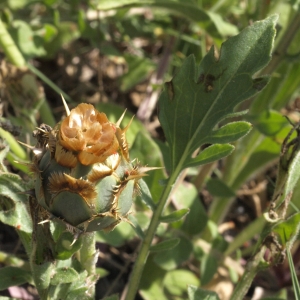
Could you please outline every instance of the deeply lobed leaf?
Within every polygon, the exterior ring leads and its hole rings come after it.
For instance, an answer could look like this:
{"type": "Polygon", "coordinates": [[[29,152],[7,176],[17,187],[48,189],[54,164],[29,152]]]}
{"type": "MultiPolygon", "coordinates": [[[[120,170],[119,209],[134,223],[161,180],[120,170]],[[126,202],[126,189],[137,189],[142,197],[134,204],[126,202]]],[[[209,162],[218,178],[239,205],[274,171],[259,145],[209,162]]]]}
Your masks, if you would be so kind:
{"type": "Polygon", "coordinates": [[[271,57],[271,51],[275,34],[275,23],[278,17],[274,15],[263,21],[257,22],[243,30],[240,34],[227,40],[222,46],[220,56],[218,60],[214,57],[214,47],[209,51],[198,67],[193,56],[187,58],[178,72],[170,82],[166,83],[165,89],[159,100],[160,109],[159,118],[169,145],[173,171],[177,166],[183,170],[194,151],[205,143],[209,143],[215,135],[214,129],[221,120],[231,115],[238,104],[260,91],[269,82],[267,77],[252,78],[253,75],[267,64],[271,57]]]}

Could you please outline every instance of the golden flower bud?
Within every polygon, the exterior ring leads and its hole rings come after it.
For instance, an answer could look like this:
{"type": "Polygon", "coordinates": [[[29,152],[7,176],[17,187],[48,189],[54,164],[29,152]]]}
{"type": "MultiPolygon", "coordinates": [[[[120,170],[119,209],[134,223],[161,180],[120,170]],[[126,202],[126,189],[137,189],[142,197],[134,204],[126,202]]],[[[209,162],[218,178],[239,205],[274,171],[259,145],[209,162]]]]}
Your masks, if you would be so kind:
{"type": "Polygon", "coordinates": [[[78,160],[84,165],[89,165],[105,161],[107,157],[116,152],[119,146],[115,133],[116,128],[109,122],[106,115],[98,111],[90,104],[81,103],[75,109],[71,110],[70,115],[63,120],[59,129],[59,143],[66,149],[77,153],[78,160]]]}

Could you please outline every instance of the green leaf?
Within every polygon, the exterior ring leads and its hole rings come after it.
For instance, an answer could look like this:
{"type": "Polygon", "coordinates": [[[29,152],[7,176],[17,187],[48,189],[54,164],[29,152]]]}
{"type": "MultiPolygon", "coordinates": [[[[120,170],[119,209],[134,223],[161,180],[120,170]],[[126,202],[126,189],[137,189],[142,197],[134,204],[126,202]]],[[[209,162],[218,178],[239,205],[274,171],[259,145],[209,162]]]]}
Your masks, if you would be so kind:
{"type": "Polygon", "coordinates": [[[11,286],[17,286],[32,281],[31,273],[28,271],[23,270],[17,267],[4,267],[0,268],[0,279],[1,277],[0,284],[0,290],[4,290],[11,286]]]}
{"type": "Polygon", "coordinates": [[[163,286],[163,280],[167,272],[158,266],[153,260],[153,255],[150,254],[148,259],[147,259],[140,283],[139,289],[140,289],[139,293],[140,293],[143,299],[148,300],[157,299],[162,300],[166,300],[170,299],[166,297],[164,293],[163,286]]]}
{"type": "Polygon", "coordinates": [[[28,57],[41,56],[46,54],[46,52],[43,46],[43,39],[40,35],[36,34],[28,24],[29,23],[19,20],[15,20],[13,23],[13,28],[10,29],[10,32],[14,40],[15,40],[23,54],[28,57]]]}
{"type": "Polygon", "coordinates": [[[218,266],[218,260],[215,255],[211,254],[205,254],[201,259],[201,265],[200,269],[201,273],[201,285],[205,286],[206,285],[210,282],[217,270],[218,266]]]}
{"type": "Polygon", "coordinates": [[[131,215],[128,216],[129,219],[133,226],[132,227],[135,232],[141,240],[143,240],[145,236],[145,235],[138,221],[135,217],[136,215],[137,217],[137,213],[135,216],[131,215]]]}
{"type": "Polygon", "coordinates": [[[139,181],[139,185],[141,193],[139,196],[148,207],[153,211],[154,211],[156,206],[152,198],[152,196],[148,187],[148,186],[143,179],[140,179],[139,181]]]}
{"type": "Polygon", "coordinates": [[[150,247],[150,251],[153,252],[158,252],[170,250],[177,246],[179,244],[180,240],[179,238],[173,238],[161,242],[157,244],[150,247]]]}
{"type": "Polygon", "coordinates": [[[192,285],[189,285],[188,288],[188,292],[189,300],[220,300],[218,296],[215,292],[202,289],[192,285]]]}
{"type": "Polygon", "coordinates": [[[57,285],[67,283],[71,283],[71,282],[79,280],[79,276],[77,272],[72,268],[56,268],[54,274],[52,275],[51,282],[52,285],[57,285]]]}
{"type": "Polygon", "coordinates": [[[83,287],[78,289],[72,290],[68,294],[66,298],[66,300],[91,300],[94,298],[90,296],[87,294],[88,288],[87,287],[83,287]]]}
{"type": "Polygon", "coordinates": [[[191,284],[197,286],[200,284],[199,279],[191,271],[185,270],[175,270],[168,272],[165,277],[163,283],[164,286],[171,295],[177,296],[181,296],[181,298],[179,299],[184,299],[186,294],[186,289],[187,285],[191,284]]]}
{"type": "Polygon", "coordinates": [[[300,288],[298,278],[293,261],[293,259],[290,251],[288,248],[287,253],[287,255],[290,268],[292,280],[293,285],[294,289],[294,292],[296,300],[300,300],[300,288]]]}
{"type": "Polygon", "coordinates": [[[175,168],[182,169],[190,164],[192,155],[195,150],[208,141],[216,125],[223,119],[234,112],[234,108],[240,103],[259,92],[267,83],[268,79],[264,77],[252,79],[252,76],[270,61],[275,31],[274,27],[278,17],[272,16],[263,21],[257,22],[243,30],[240,34],[227,40],[222,46],[219,59],[215,59],[213,47],[203,59],[199,67],[196,64],[193,56],[188,57],[172,80],[168,82],[159,100],[160,111],[159,118],[169,145],[172,164],[172,172],[175,168]]]}
{"type": "Polygon", "coordinates": [[[250,129],[251,130],[252,126],[250,123],[241,121],[239,122],[234,122],[227,124],[223,126],[219,129],[212,131],[212,133],[207,142],[210,143],[222,143],[220,144],[233,142],[249,133],[250,129]]]}
{"type": "Polygon", "coordinates": [[[296,213],[290,217],[286,220],[280,222],[272,227],[272,232],[276,234],[279,238],[280,243],[285,247],[291,248],[294,242],[298,235],[300,227],[300,213],[296,213]]]}
{"type": "Polygon", "coordinates": [[[276,111],[270,110],[261,112],[257,115],[251,115],[246,119],[249,119],[254,126],[263,134],[267,136],[274,136],[280,132],[283,128],[289,124],[287,120],[283,115],[276,111]]]}
{"type": "Polygon", "coordinates": [[[96,268],[96,274],[100,277],[98,278],[103,278],[109,275],[110,273],[109,271],[103,268],[96,268]]]}
{"type": "Polygon", "coordinates": [[[192,252],[193,247],[191,242],[188,238],[181,237],[180,240],[179,244],[172,249],[172,255],[167,251],[161,252],[155,255],[154,260],[156,264],[160,266],[162,269],[170,271],[178,267],[180,264],[188,259],[192,252]]]}
{"type": "Polygon", "coordinates": [[[64,260],[69,258],[76,252],[80,249],[82,245],[80,237],[71,247],[71,245],[74,240],[74,236],[69,232],[63,232],[59,237],[55,245],[56,259],[64,260]]]}
{"type": "Polygon", "coordinates": [[[31,266],[32,272],[34,279],[35,285],[39,287],[39,291],[40,290],[48,289],[50,285],[51,279],[51,277],[55,268],[54,264],[51,262],[46,262],[44,263],[38,264],[32,263],[31,266]]]}
{"type": "Polygon", "coordinates": [[[47,57],[53,57],[56,53],[62,46],[67,44],[76,39],[80,36],[80,33],[77,27],[77,24],[73,22],[68,21],[64,21],[57,24],[56,31],[57,29],[57,33],[54,37],[52,36],[49,42],[45,42],[44,46],[46,50],[46,53],[47,57]]]}
{"type": "Polygon", "coordinates": [[[208,219],[206,211],[199,198],[198,192],[194,185],[190,183],[185,182],[178,187],[175,192],[173,198],[174,202],[178,208],[188,207],[190,210],[189,214],[187,214],[184,220],[180,220],[179,222],[182,222],[181,229],[189,235],[194,235],[198,234],[206,227],[208,219]]]}
{"type": "Polygon", "coordinates": [[[214,144],[201,151],[200,154],[196,157],[187,159],[184,165],[184,168],[197,166],[213,162],[214,161],[221,159],[231,154],[235,147],[229,144],[214,144]]]}
{"type": "Polygon", "coordinates": [[[2,173],[0,176],[0,221],[17,229],[27,233],[32,233],[32,225],[31,218],[28,212],[27,207],[28,202],[27,195],[21,193],[26,192],[27,188],[24,184],[24,181],[17,175],[9,173],[2,173]]]}
{"type": "Polygon", "coordinates": [[[9,132],[1,128],[0,129],[0,137],[4,139],[8,144],[10,148],[11,151],[15,154],[17,158],[25,160],[27,159],[27,155],[23,148],[22,148],[13,135],[9,132]]]}
{"type": "MultiPolygon", "coordinates": [[[[287,195],[294,190],[295,187],[299,179],[300,175],[300,144],[299,144],[294,154],[291,161],[289,161],[288,174],[287,180],[286,181],[284,194],[287,195]]],[[[299,137],[297,142],[298,144],[299,142],[299,137]]]]}
{"type": "Polygon", "coordinates": [[[171,223],[176,222],[180,220],[187,215],[190,211],[190,209],[182,209],[178,210],[169,214],[170,215],[162,216],[160,218],[160,222],[167,223],[171,223]]]}
{"type": "Polygon", "coordinates": [[[216,178],[212,178],[207,182],[206,186],[211,195],[219,197],[234,197],[235,195],[234,191],[227,186],[222,180],[216,178]]]}
{"type": "Polygon", "coordinates": [[[106,243],[115,247],[119,247],[123,245],[125,242],[129,240],[135,236],[135,232],[131,225],[129,223],[121,222],[114,230],[109,232],[99,231],[96,232],[96,239],[98,242],[102,242],[106,243]]]}

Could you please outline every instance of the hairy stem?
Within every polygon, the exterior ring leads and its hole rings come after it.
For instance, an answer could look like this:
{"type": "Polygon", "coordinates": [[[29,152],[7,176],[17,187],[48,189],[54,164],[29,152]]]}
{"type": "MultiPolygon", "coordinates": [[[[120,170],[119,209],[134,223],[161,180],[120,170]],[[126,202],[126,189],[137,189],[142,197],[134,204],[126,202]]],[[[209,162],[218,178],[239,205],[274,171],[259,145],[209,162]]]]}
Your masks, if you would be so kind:
{"type": "Polygon", "coordinates": [[[263,257],[265,250],[263,246],[248,262],[246,266],[245,271],[243,275],[239,281],[231,297],[231,300],[237,300],[244,299],[244,297],[248,291],[252,283],[254,278],[258,272],[262,269],[262,263],[263,257]]]}
{"type": "Polygon", "coordinates": [[[135,299],[135,296],[138,290],[139,284],[145,264],[149,253],[149,249],[157,228],[159,224],[159,220],[172,189],[172,187],[178,176],[180,171],[180,167],[177,168],[170,177],[166,186],[156,209],[153,215],[148,229],[144,239],[142,242],[138,256],[135,262],[133,270],[131,275],[126,297],[124,298],[127,300],[131,300],[135,299]]]}
{"type": "Polygon", "coordinates": [[[82,237],[82,246],[79,253],[80,257],[80,261],[89,275],[95,274],[96,267],[96,263],[98,256],[95,249],[95,242],[96,232],[91,232],[89,233],[85,233],[82,237]]]}

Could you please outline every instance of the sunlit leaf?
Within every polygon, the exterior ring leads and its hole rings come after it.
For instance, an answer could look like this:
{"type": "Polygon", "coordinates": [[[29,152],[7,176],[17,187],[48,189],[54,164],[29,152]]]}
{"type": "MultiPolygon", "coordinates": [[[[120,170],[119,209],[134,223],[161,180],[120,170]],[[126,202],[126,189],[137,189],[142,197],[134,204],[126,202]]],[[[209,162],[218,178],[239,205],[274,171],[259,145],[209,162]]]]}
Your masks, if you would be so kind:
{"type": "Polygon", "coordinates": [[[166,84],[165,89],[159,100],[159,118],[169,145],[173,170],[190,166],[191,156],[194,151],[209,140],[213,134],[213,130],[220,120],[233,113],[235,106],[258,92],[269,82],[266,77],[251,78],[254,74],[269,62],[275,33],[274,26],[278,16],[272,16],[263,21],[257,22],[243,30],[240,34],[223,43],[219,59],[215,59],[213,47],[201,62],[200,66],[196,65],[193,56],[188,57],[172,80],[166,84]]]}

